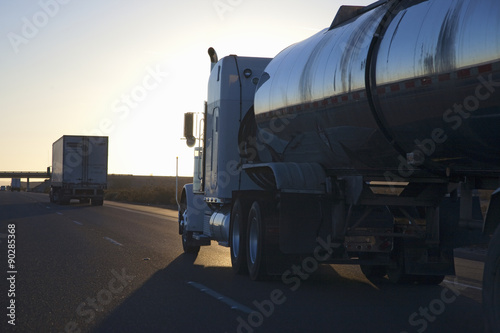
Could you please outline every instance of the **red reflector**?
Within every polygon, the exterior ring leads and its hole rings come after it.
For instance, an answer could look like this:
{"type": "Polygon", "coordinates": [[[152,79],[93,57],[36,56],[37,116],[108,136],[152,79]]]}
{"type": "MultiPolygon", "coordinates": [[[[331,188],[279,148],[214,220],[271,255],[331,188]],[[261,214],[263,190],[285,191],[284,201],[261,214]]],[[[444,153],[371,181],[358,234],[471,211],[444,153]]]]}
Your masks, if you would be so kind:
{"type": "Polygon", "coordinates": [[[470,70],[471,69],[461,69],[463,70],[459,70],[457,73],[458,78],[465,78],[470,76],[471,75],[470,70]]]}
{"type": "Polygon", "coordinates": [[[405,82],[405,85],[406,89],[412,88],[416,88],[414,87],[416,86],[415,81],[411,80],[413,81],[409,81],[405,82]]]}
{"type": "Polygon", "coordinates": [[[487,65],[482,65],[478,67],[478,72],[480,73],[491,72],[492,70],[492,64],[485,64],[487,65]]]}
{"type": "Polygon", "coordinates": [[[439,75],[438,79],[440,82],[445,81],[449,81],[451,77],[450,73],[445,73],[447,74],[443,74],[439,75]]]}

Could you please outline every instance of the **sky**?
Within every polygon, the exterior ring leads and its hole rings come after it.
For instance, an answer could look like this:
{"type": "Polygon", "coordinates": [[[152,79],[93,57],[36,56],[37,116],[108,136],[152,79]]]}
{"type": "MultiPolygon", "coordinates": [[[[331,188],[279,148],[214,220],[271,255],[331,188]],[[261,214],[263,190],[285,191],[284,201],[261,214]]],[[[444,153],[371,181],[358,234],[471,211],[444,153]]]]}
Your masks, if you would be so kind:
{"type": "MultiPolygon", "coordinates": [[[[51,144],[63,135],[109,135],[108,174],[175,176],[176,157],[179,157],[179,175],[191,177],[193,170],[193,151],[181,139],[183,131],[183,113],[188,112],[203,112],[210,66],[207,48],[214,47],[220,58],[230,54],[244,56],[273,57],[283,49],[312,35],[330,25],[340,5],[368,5],[372,0],[312,0],[306,1],[210,0],[173,1],[169,0],[17,0],[0,2],[0,171],[44,171],[51,163],[51,144]]],[[[9,184],[10,180],[0,180],[0,184],[9,184]]]]}

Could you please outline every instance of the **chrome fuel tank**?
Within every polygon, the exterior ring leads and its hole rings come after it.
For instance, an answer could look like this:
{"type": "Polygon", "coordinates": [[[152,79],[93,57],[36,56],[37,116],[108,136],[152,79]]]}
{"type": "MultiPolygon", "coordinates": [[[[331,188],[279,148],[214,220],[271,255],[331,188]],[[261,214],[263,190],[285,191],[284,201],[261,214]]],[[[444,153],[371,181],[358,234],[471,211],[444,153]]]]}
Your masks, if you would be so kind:
{"type": "Polygon", "coordinates": [[[427,170],[468,175],[497,174],[500,170],[500,50],[500,0],[403,0],[399,1],[381,1],[359,11],[343,22],[334,21],[331,27],[282,51],[266,68],[258,86],[255,97],[255,114],[260,130],[271,134],[277,139],[270,145],[274,161],[319,162],[328,170],[348,170],[363,174],[400,169],[402,163],[415,165],[427,170]]]}

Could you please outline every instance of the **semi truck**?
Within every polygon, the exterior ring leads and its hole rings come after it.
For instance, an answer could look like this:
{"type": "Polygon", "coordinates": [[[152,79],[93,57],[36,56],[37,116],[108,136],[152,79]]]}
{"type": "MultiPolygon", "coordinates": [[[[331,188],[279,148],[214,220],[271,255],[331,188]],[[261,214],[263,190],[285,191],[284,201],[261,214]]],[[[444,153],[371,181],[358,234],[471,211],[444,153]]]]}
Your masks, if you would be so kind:
{"type": "Polygon", "coordinates": [[[72,199],[76,199],[83,203],[90,203],[95,206],[103,206],[104,191],[107,187],[108,143],[108,137],[102,136],[79,136],[65,135],[53,143],[52,150],[52,162],[51,185],[49,196],[51,202],[59,204],[69,204],[72,199]]]}
{"type": "Polygon", "coordinates": [[[289,272],[290,264],[304,257],[328,264],[357,264],[369,279],[385,277],[395,283],[440,284],[446,275],[455,275],[454,248],[491,242],[483,280],[483,298],[487,328],[500,332],[500,70],[500,2],[495,0],[382,0],[367,6],[341,6],[330,26],[307,39],[288,47],[273,58],[258,58],[229,55],[219,60],[214,48],[208,49],[211,62],[207,99],[203,113],[185,113],[184,137],[195,153],[193,183],[184,186],[179,201],[179,231],[185,253],[195,253],[213,241],[230,248],[231,266],[236,273],[247,274],[254,280],[289,272]]]}
{"type": "Polygon", "coordinates": [[[21,189],[21,179],[19,178],[12,178],[11,181],[11,186],[10,188],[12,192],[17,191],[19,192],[21,189]]]}

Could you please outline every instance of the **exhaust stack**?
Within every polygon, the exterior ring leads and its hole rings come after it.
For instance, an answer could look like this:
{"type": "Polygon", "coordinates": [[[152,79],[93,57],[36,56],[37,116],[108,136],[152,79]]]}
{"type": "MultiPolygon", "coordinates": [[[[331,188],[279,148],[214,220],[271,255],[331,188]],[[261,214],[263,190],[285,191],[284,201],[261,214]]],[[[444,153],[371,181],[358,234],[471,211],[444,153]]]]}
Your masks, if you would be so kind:
{"type": "Polygon", "coordinates": [[[209,58],[210,56],[211,66],[211,70],[213,69],[215,65],[218,61],[218,57],[216,52],[214,48],[210,47],[208,50],[209,58]]]}

